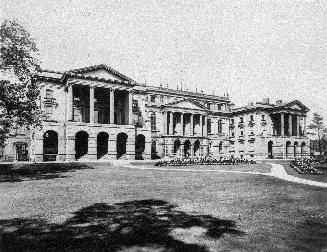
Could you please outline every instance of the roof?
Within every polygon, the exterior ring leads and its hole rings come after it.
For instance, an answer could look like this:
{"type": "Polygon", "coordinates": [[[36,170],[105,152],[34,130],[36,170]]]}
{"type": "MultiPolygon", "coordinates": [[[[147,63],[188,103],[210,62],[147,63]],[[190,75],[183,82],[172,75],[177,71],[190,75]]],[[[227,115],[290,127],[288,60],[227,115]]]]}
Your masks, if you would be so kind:
{"type": "Polygon", "coordinates": [[[202,109],[207,110],[209,109],[207,108],[198,102],[195,101],[191,99],[186,98],[184,99],[173,102],[161,105],[160,107],[162,107],[173,106],[184,102],[188,102],[192,103],[202,109]]]}
{"type": "Polygon", "coordinates": [[[294,105],[298,105],[304,112],[308,112],[309,110],[304,104],[297,100],[293,100],[293,101],[275,104],[268,103],[264,103],[258,102],[252,105],[245,106],[233,109],[232,109],[231,113],[238,113],[256,110],[265,110],[272,111],[281,109],[285,108],[286,109],[292,109],[291,106],[294,105]]]}

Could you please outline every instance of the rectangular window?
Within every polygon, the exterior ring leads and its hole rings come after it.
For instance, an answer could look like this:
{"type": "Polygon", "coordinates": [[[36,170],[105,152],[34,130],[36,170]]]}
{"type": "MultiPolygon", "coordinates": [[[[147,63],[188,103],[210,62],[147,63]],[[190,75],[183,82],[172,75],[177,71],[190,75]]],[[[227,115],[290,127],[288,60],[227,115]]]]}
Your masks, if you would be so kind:
{"type": "Polygon", "coordinates": [[[151,116],[151,129],[152,131],[156,131],[156,116],[154,112],[151,116]]]}
{"type": "Polygon", "coordinates": [[[212,119],[208,118],[207,125],[207,133],[210,134],[211,134],[211,120],[212,119]]]}
{"type": "Polygon", "coordinates": [[[243,117],[240,117],[240,123],[243,123],[243,117]]]}
{"type": "Polygon", "coordinates": [[[222,120],[218,120],[218,134],[222,134],[222,120]]]}
{"type": "Polygon", "coordinates": [[[234,119],[231,119],[231,124],[234,124],[234,119]]]}
{"type": "Polygon", "coordinates": [[[47,89],[46,90],[46,98],[48,99],[52,99],[53,97],[53,92],[54,94],[53,90],[47,89]]]}
{"type": "Polygon", "coordinates": [[[253,121],[253,115],[250,115],[250,121],[253,121]]]}
{"type": "Polygon", "coordinates": [[[154,103],[156,99],[155,100],[156,97],[155,96],[151,96],[150,99],[150,101],[154,103]]]}
{"type": "Polygon", "coordinates": [[[46,111],[46,115],[48,118],[52,117],[53,113],[53,106],[47,106],[45,107],[46,111]]]}
{"type": "Polygon", "coordinates": [[[242,137],[244,132],[242,130],[240,133],[242,137]]]}
{"type": "Polygon", "coordinates": [[[265,120],[265,115],[262,115],[262,120],[265,120]]]}
{"type": "Polygon", "coordinates": [[[220,105],[218,105],[218,110],[221,110],[222,108],[222,106],[220,105]]]}
{"type": "Polygon", "coordinates": [[[234,137],[234,132],[231,132],[231,136],[234,137]]]}

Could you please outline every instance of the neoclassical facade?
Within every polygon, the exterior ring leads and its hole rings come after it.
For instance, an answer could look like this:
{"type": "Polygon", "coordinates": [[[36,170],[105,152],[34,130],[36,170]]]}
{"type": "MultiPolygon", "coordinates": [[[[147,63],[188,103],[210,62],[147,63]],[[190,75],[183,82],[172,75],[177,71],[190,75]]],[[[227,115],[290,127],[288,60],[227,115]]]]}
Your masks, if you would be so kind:
{"type": "Polygon", "coordinates": [[[44,71],[39,74],[37,81],[41,91],[39,101],[47,116],[42,128],[31,131],[27,131],[22,128],[13,129],[4,149],[0,153],[1,161],[19,161],[23,160],[40,161],[74,161],[129,159],[140,159],[186,157],[216,157],[281,158],[305,156],[309,154],[309,141],[305,134],[307,109],[300,101],[270,103],[266,100],[240,108],[234,108],[228,96],[207,95],[202,92],[193,92],[143,85],[105,65],[99,65],[63,72],[44,71]]]}

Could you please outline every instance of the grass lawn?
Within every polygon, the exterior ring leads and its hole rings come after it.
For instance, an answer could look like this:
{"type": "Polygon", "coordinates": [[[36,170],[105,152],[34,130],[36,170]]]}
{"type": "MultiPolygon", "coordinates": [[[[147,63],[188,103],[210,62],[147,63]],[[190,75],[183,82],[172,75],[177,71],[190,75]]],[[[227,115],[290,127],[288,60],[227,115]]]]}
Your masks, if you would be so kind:
{"type": "MultiPolygon", "coordinates": [[[[64,177],[59,176],[47,179],[25,179],[20,181],[0,183],[0,228],[1,232],[0,251],[46,251],[213,251],[321,251],[327,248],[327,220],[326,211],[327,189],[286,182],[269,176],[245,174],[204,172],[144,170],[109,166],[102,164],[89,169],[75,169],[64,173],[64,177]]],[[[230,167],[236,170],[241,167],[230,167]]],[[[88,168],[94,166],[88,163],[88,168]]]]}

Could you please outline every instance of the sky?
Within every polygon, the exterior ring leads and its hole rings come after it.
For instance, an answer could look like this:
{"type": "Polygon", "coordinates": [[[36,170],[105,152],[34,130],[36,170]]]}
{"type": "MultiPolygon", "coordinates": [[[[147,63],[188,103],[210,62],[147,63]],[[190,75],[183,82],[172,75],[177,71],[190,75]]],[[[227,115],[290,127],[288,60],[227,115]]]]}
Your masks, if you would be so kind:
{"type": "Polygon", "coordinates": [[[0,4],[0,19],[15,19],[29,31],[36,41],[40,52],[41,68],[57,71],[64,71],[99,64],[106,64],[140,83],[155,86],[163,85],[172,88],[180,88],[182,83],[183,89],[203,91],[210,94],[223,95],[228,93],[232,102],[238,106],[268,98],[273,102],[280,99],[284,101],[299,100],[310,109],[309,120],[313,112],[319,112],[327,120],[327,1],[281,1],[166,1],[162,0],[156,1],[113,1],[94,0],[90,1],[60,0],[53,1],[47,0],[32,1],[28,0],[2,0],[0,4]]]}

